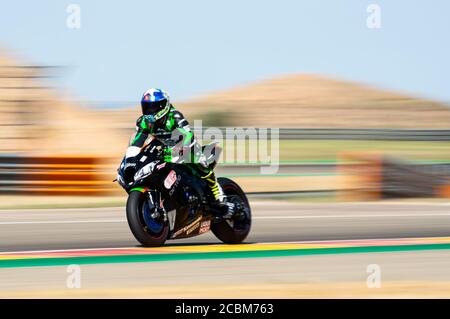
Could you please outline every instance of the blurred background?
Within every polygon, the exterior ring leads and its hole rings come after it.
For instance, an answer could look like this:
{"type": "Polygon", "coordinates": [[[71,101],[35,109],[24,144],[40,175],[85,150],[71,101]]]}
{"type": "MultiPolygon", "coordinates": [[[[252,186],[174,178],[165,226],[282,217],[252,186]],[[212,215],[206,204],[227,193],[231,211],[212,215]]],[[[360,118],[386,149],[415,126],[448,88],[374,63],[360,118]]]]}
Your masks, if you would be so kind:
{"type": "Polygon", "coordinates": [[[450,168],[449,45],[446,35],[450,25],[445,15],[450,7],[445,1],[438,1],[431,7],[420,1],[410,6],[408,1],[379,1],[374,5],[367,1],[348,1],[345,6],[327,1],[303,2],[285,1],[278,5],[268,1],[231,2],[212,4],[206,1],[180,2],[133,1],[126,4],[111,4],[106,1],[44,1],[37,3],[18,1],[5,5],[0,14],[0,150],[1,154],[0,194],[110,195],[120,191],[111,181],[139,114],[139,97],[149,87],[161,87],[170,92],[174,104],[190,121],[201,120],[204,127],[280,128],[279,156],[280,168],[277,175],[262,176],[257,168],[264,160],[240,163],[223,161],[219,173],[237,178],[248,192],[316,192],[364,189],[382,196],[448,196],[448,181],[450,168]]]}
{"type": "Polygon", "coordinates": [[[103,0],[39,1],[18,0],[1,3],[0,22],[0,297],[154,297],[227,298],[390,297],[450,297],[449,263],[450,133],[450,18],[450,2],[417,0],[277,1],[256,0],[240,1],[137,1],[115,2],[103,0]],[[202,120],[202,128],[268,128],[279,129],[279,139],[261,147],[278,146],[279,156],[251,158],[248,147],[257,140],[223,143],[224,153],[216,175],[232,177],[249,196],[253,214],[252,229],[244,245],[222,245],[211,233],[167,243],[165,247],[149,250],[138,247],[125,218],[126,193],[113,181],[140,112],[139,103],[142,93],[152,86],[168,90],[173,104],[192,122],[202,120]],[[67,289],[65,264],[72,256],[92,265],[83,265],[82,289],[67,289]],[[176,260],[147,263],[129,263],[138,254],[173,255],[176,260]],[[369,289],[368,272],[382,268],[382,289],[369,289]],[[183,253],[213,253],[218,259],[184,260],[183,253]],[[278,160],[279,168],[275,174],[261,174],[260,168],[278,160]],[[49,258],[49,267],[19,267],[39,264],[41,258],[49,258]],[[233,155],[244,149],[246,159],[237,161],[233,155]],[[227,252],[247,258],[228,258],[227,252]],[[111,264],[95,264],[100,260],[110,260],[111,264]]]}

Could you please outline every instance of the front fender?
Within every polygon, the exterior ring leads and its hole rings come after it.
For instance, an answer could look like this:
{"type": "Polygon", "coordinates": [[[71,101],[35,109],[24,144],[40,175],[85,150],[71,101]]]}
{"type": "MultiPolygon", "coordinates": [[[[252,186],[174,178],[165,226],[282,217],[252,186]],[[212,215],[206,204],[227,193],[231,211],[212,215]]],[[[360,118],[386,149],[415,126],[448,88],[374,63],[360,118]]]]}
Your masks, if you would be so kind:
{"type": "Polygon", "coordinates": [[[130,189],[128,193],[132,192],[133,191],[137,191],[143,193],[147,192],[148,190],[148,188],[146,187],[135,187],[131,189],[130,189]]]}

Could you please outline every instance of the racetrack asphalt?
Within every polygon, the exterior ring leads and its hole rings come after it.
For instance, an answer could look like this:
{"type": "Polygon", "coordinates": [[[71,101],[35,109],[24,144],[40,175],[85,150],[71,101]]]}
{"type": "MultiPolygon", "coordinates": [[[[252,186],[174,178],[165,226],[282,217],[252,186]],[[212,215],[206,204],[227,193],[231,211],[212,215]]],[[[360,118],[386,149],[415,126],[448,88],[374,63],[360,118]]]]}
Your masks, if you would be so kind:
{"type": "MultiPolygon", "coordinates": [[[[420,237],[444,237],[450,235],[450,203],[401,203],[379,202],[355,203],[307,203],[275,201],[271,202],[255,201],[251,203],[253,218],[252,230],[246,242],[253,243],[322,240],[333,240],[420,237]]],[[[0,210],[0,252],[13,251],[65,249],[134,247],[139,245],[129,230],[123,207],[113,208],[13,210],[0,210]]],[[[167,241],[167,245],[206,244],[220,242],[210,233],[188,239],[167,241]]]]}
{"type": "MultiPolygon", "coordinates": [[[[81,264],[81,289],[68,289],[67,282],[70,272],[66,265],[46,267],[0,268],[0,297],[51,297],[74,298],[83,297],[118,298],[234,298],[383,297],[450,297],[450,248],[436,250],[380,251],[321,255],[263,256],[259,258],[191,259],[156,262],[81,264]],[[367,285],[370,265],[380,266],[382,284],[380,288],[372,289],[367,285]]],[[[450,241],[450,204],[445,202],[406,203],[402,202],[332,203],[310,203],[278,201],[252,201],[253,214],[252,231],[246,242],[257,245],[271,245],[285,247],[286,243],[312,241],[314,245],[320,245],[321,241],[335,241],[339,246],[353,240],[361,243],[381,242],[385,239],[416,238],[421,237],[424,242],[436,240],[428,237],[446,237],[444,241],[450,241]]],[[[126,222],[124,208],[19,210],[0,211],[0,256],[19,251],[89,249],[136,249],[140,246],[133,237],[126,222]]],[[[233,246],[221,245],[211,232],[191,239],[168,241],[166,245],[168,250],[192,249],[196,250],[219,249],[233,246]]]]}

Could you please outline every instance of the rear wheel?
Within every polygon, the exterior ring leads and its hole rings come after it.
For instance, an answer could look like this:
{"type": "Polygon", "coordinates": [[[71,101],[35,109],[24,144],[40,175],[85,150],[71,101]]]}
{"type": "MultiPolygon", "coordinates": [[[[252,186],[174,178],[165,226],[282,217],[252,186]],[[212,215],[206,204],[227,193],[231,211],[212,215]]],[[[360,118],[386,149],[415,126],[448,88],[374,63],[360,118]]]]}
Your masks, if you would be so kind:
{"type": "Polygon", "coordinates": [[[154,211],[153,205],[149,202],[147,193],[142,193],[138,191],[132,191],[129,195],[126,208],[127,218],[130,229],[137,240],[145,247],[153,247],[162,246],[165,242],[167,238],[169,230],[169,226],[168,221],[164,222],[161,217],[155,218],[151,216],[154,211]]]}
{"type": "Polygon", "coordinates": [[[211,230],[218,239],[227,244],[238,244],[244,241],[250,232],[251,224],[251,209],[247,198],[243,190],[233,181],[227,178],[222,178],[218,178],[218,182],[221,186],[225,195],[226,195],[229,202],[233,202],[237,206],[242,208],[238,218],[233,218],[229,220],[222,220],[219,222],[212,225],[211,230]]]}

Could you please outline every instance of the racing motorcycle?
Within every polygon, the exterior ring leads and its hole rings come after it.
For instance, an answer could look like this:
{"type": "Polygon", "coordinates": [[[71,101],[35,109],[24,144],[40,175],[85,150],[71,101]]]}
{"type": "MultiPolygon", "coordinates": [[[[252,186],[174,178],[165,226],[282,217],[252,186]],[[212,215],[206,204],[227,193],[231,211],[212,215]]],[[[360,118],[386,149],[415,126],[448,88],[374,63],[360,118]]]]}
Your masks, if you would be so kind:
{"type": "MultiPolygon", "coordinates": [[[[248,199],[237,183],[227,178],[219,177],[218,182],[221,186],[228,202],[234,203],[234,212],[231,218],[221,218],[218,211],[209,205],[209,193],[206,182],[201,179],[195,164],[184,164],[168,163],[162,160],[164,144],[156,138],[152,138],[150,142],[143,147],[132,163],[128,163],[126,155],[122,161],[118,170],[117,181],[128,194],[128,198],[126,206],[127,221],[134,236],[144,247],[162,246],[167,239],[178,239],[191,237],[203,234],[211,230],[218,239],[227,244],[239,244],[246,238],[249,233],[251,225],[251,211],[248,199]]],[[[210,169],[214,168],[222,150],[217,144],[213,143],[202,147],[202,151],[209,154],[212,159],[209,164],[210,169]]]]}

